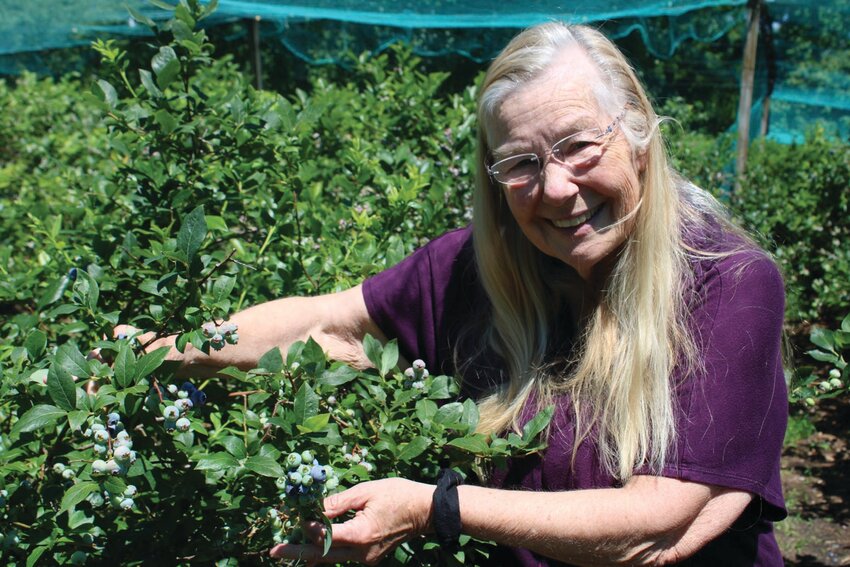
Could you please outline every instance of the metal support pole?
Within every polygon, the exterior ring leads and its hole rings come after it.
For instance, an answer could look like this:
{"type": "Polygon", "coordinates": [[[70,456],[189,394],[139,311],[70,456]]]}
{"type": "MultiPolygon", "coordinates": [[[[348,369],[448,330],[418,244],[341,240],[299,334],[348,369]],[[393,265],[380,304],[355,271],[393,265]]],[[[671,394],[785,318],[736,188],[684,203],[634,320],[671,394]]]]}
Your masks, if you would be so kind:
{"type": "Polygon", "coordinates": [[[757,49],[761,6],[761,0],[751,0],[749,4],[749,15],[748,28],[744,50],[743,59],[739,105],[738,112],[738,133],[736,169],[736,190],[740,188],[741,177],[745,174],[749,142],[750,122],[757,49]]]}
{"type": "Polygon", "coordinates": [[[251,23],[251,28],[253,43],[252,47],[253,53],[253,59],[255,75],[255,85],[258,90],[263,90],[262,69],[260,35],[260,16],[255,16],[251,23]]]}

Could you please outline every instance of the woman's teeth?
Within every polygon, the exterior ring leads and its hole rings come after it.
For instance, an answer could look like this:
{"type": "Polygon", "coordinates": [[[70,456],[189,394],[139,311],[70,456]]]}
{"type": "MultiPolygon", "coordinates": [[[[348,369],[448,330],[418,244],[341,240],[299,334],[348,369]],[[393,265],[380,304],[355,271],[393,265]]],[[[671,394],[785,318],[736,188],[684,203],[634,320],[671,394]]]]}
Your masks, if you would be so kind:
{"type": "Polygon", "coordinates": [[[585,222],[593,216],[597,209],[594,208],[579,216],[571,219],[561,220],[553,220],[551,221],[553,225],[559,228],[571,228],[579,225],[585,222]]]}

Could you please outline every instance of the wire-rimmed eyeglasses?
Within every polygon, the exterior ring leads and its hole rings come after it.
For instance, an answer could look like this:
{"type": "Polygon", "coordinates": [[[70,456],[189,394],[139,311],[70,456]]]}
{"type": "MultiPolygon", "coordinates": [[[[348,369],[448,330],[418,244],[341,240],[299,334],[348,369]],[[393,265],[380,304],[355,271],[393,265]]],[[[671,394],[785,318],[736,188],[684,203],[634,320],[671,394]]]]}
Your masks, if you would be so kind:
{"type": "Polygon", "coordinates": [[[492,179],[510,188],[521,187],[536,179],[544,166],[546,157],[550,157],[558,163],[574,167],[580,167],[592,164],[601,157],[605,147],[605,143],[623,118],[625,111],[615,118],[611,124],[604,128],[594,128],[581,131],[570,135],[556,142],[542,159],[538,154],[530,153],[519,154],[502,159],[488,166],[487,170],[492,179]]]}

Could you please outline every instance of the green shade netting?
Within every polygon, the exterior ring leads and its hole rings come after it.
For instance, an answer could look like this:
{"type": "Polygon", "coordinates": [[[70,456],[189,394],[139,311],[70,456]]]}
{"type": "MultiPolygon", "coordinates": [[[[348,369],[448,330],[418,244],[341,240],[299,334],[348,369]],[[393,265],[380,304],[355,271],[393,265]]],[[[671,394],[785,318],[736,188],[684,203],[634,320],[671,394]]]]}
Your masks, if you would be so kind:
{"type": "MultiPolygon", "coordinates": [[[[644,50],[659,60],[676,57],[676,66],[694,75],[710,67],[724,71],[711,81],[730,97],[737,97],[743,42],[748,11],[745,0],[701,1],[668,0],[655,2],[605,0],[501,2],[474,0],[316,0],[301,2],[278,0],[220,0],[216,13],[204,25],[229,26],[237,31],[229,35],[232,41],[249,41],[246,23],[258,21],[263,44],[278,43],[310,64],[338,62],[349,52],[380,51],[393,42],[406,41],[420,57],[458,54],[481,63],[491,59],[519,29],[544,21],[556,20],[597,25],[616,41],[639,38],[644,50]],[[699,49],[681,49],[698,42],[699,49]]],[[[850,133],[850,0],[786,0],[766,3],[762,20],[752,133],[758,134],[766,98],[770,94],[768,135],[785,142],[801,139],[806,129],[817,122],[845,139],[850,133]]],[[[148,29],[129,18],[127,5],[156,20],[166,19],[169,13],[142,0],[0,0],[0,73],[11,74],[26,69],[53,73],[64,64],[56,49],[87,45],[96,37],[130,37],[148,34],[148,29]]],[[[669,93],[655,92],[656,97],[663,98],[669,93]]]]}

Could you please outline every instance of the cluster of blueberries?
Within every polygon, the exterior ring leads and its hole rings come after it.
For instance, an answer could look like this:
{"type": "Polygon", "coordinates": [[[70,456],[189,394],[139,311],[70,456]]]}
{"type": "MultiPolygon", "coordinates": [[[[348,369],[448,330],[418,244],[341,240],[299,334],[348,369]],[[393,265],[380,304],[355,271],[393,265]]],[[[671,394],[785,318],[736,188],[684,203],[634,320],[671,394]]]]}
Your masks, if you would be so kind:
{"type": "Polygon", "coordinates": [[[165,420],[164,424],[167,431],[174,431],[175,429],[181,432],[187,432],[191,427],[191,422],[188,417],[191,411],[201,407],[206,401],[207,397],[203,390],[196,388],[192,383],[188,381],[178,388],[175,384],[171,384],[167,388],[168,393],[177,398],[171,403],[169,403],[163,410],[163,415],[165,420]]]}
{"type": "MultiPolygon", "coordinates": [[[[84,433],[86,437],[91,437],[94,443],[93,450],[98,457],[92,464],[92,476],[115,475],[125,475],[130,467],[136,460],[136,453],[132,449],[133,443],[121,420],[121,416],[116,411],[107,415],[106,425],[99,421],[95,421],[84,433]]],[[[74,471],[57,462],[54,466],[54,472],[61,475],[65,478],[73,478],[74,471]]]]}
{"type": "Polygon", "coordinates": [[[293,452],[286,456],[284,463],[287,470],[287,476],[276,479],[276,486],[281,490],[280,499],[287,509],[296,512],[283,521],[275,508],[269,510],[271,524],[276,530],[273,536],[274,543],[294,543],[301,540],[301,528],[293,522],[299,517],[309,518],[315,515],[315,506],[319,499],[338,487],[339,481],[334,468],[328,465],[321,465],[308,449],[301,453],[293,452]]]}
{"type": "Polygon", "coordinates": [[[134,496],[139,492],[134,485],[127,485],[123,492],[119,494],[114,494],[107,491],[91,493],[87,498],[88,501],[93,507],[98,508],[102,506],[108,501],[112,507],[126,511],[132,510],[135,506],[134,496]]]}
{"type": "Polygon", "coordinates": [[[413,361],[412,366],[406,369],[404,373],[405,379],[404,386],[407,388],[414,388],[421,391],[425,389],[425,379],[429,376],[429,372],[426,367],[425,362],[421,358],[413,361]]]}
{"type": "Polygon", "coordinates": [[[296,508],[300,505],[310,505],[330,491],[338,487],[339,482],[334,468],[328,465],[321,465],[308,449],[299,454],[295,452],[289,454],[285,459],[285,464],[287,471],[287,476],[277,479],[276,486],[283,491],[279,497],[291,508],[296,508]]]}
{"type": "Polygon", "coordinates": [[[234,323],[226,322],[219,326],[212,322],[207,322],[202,325],[202,331],[205,337],[209,339],[210,347],[216,350],[221,350],[227,344],[237,344],[238,340],[238,333],[237,335],[238,326],[234,323]]]}

